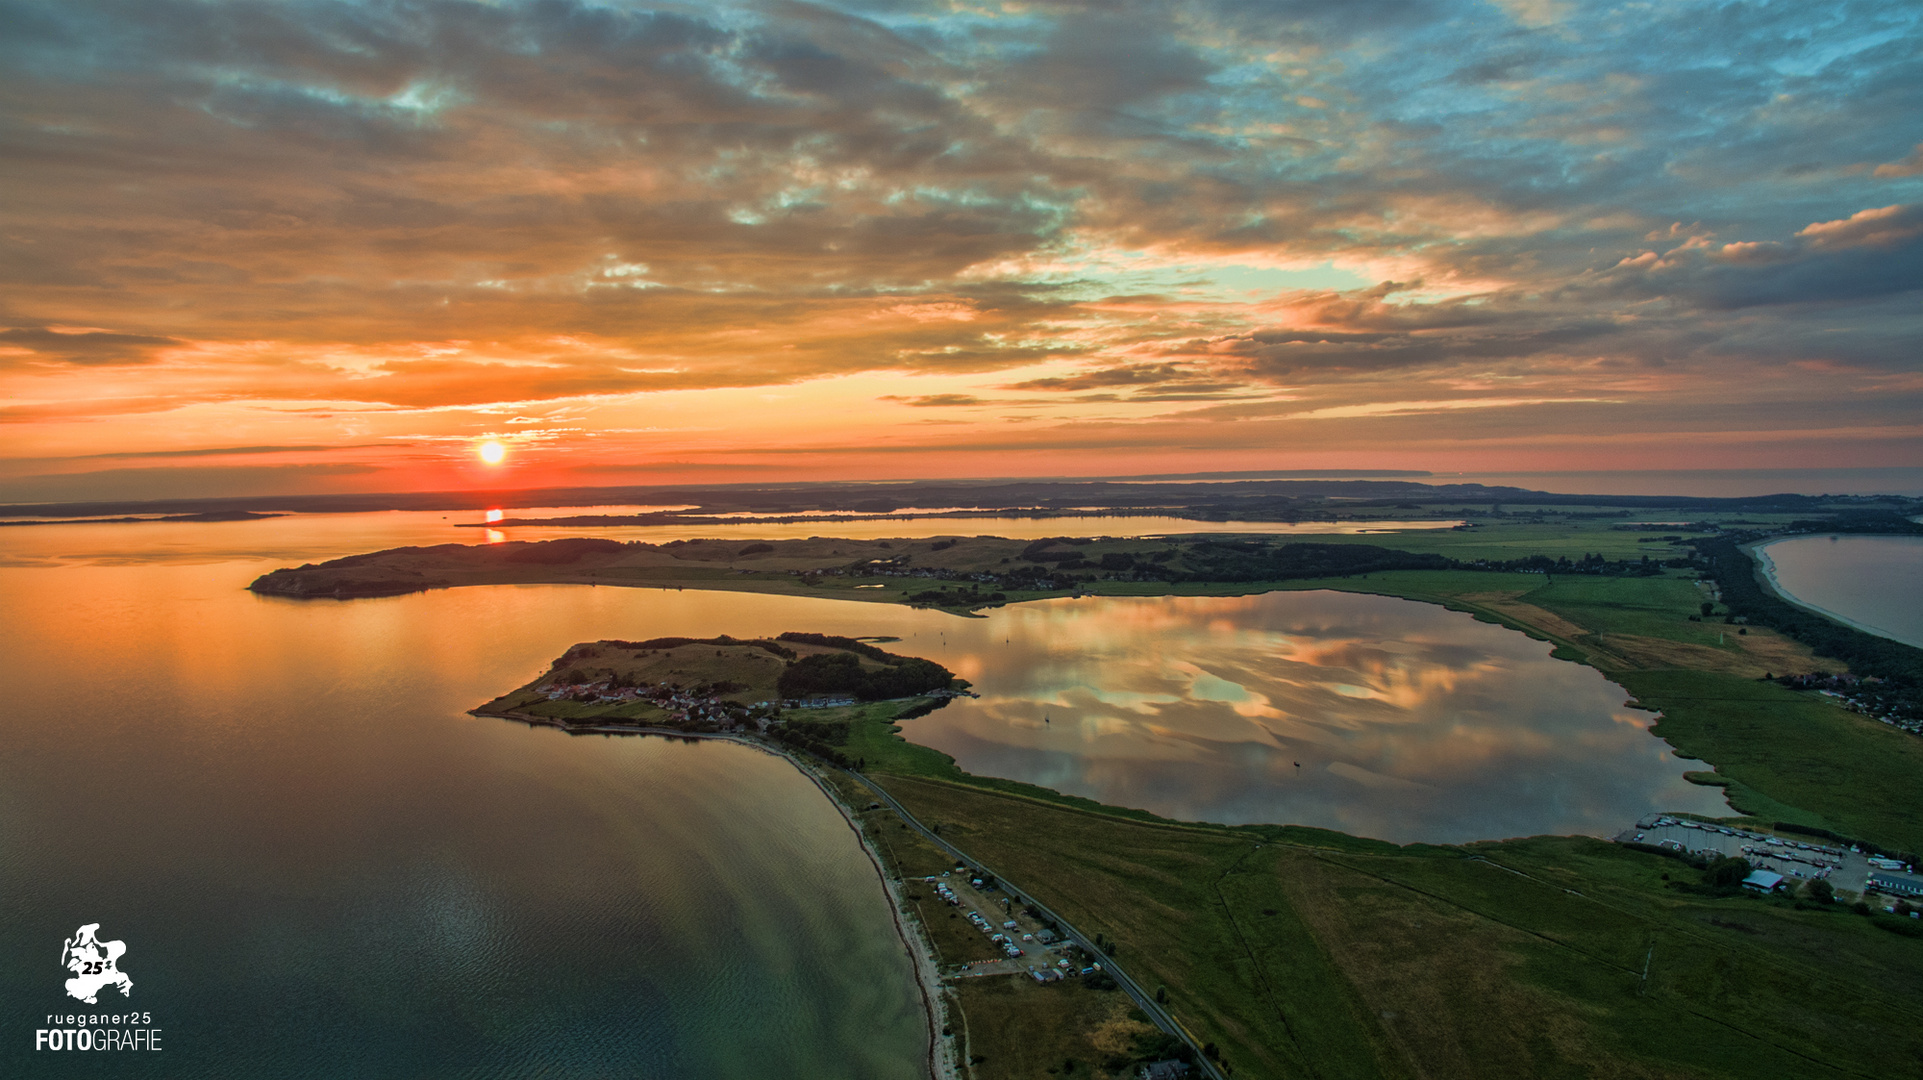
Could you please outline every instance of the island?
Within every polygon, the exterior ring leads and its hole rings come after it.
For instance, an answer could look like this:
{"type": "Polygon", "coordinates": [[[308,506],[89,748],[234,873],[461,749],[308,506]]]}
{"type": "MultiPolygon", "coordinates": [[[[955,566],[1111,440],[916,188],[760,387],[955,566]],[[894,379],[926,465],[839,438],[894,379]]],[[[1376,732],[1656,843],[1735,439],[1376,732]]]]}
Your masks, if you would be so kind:
{"type": "Polygon", "coordinates": [[[1908,889],[1923,845],[1923,740],[1917,737],[1923,653],[1786,605],[1759,582],[1747,548],[1781,534],[1915,529],[1905,501],[1836,500],[1819,507],[1691,506],[1689,515],[1594,504],[1449,506],[1461,527],[1306,539],[1249,533],[1141,537],[789,539],[625,543],[601,537],[399,549],[273,572],[254,583],[256,593],[308,602],[510,581],[743,590],[922,605],[965,616],[989,606],[1076,595],[1201,595],[1312,588],[1372,592],[1445,605],[1549,641],[1558,657],[1596,667],[1659,718],[1652,731],[1701,767],[1690,779],[1723,789],[1735,813],[1718,819],[1669,814],[1626,823],[1616,839],[1551,836],[1452,845],[1394,844],[1299,826],[1188,823],[970,772],[914,739],[915,720],[968,691],[927,662],[887,652],[883,642],[793,632],[766,639],[664,639],[578,643],[535,679],[476,710],[579,734],[631,732],[744,741],[792,759],[840,805],[876,860],[917,954],[927,953],[942,1058],[973,1077],[1132,1075],[1158,1061],[1209,1076],[1351,1076],[1913,1074],[1923,1049],[1923,913],[1908,889]],[[1770,871],[1839,866],[1831,877],[1770,871]]]}

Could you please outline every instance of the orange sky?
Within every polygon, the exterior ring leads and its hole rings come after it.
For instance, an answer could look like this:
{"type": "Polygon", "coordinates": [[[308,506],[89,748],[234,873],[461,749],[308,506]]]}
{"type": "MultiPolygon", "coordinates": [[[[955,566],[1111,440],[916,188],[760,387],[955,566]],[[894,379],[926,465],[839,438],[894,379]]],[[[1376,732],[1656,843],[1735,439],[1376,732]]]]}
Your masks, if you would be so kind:
{"type": "Polygon", "coordinates": [[[1923,304],[1923,64],[1909,4],[1810,4],[1743,28],[1708,25],[1679,6],[1628,22],[1608,8],[1572,3],[1299,6],[1287,20],[1236,5],[920,5],[118,4],[88,0],[18,12],[0,49],[7,197],[0,202],[1,501],[524,486],[1336,468],[1458,471],[1923,466],[1923,304]],[[498,467],[475,454],[488,439],[507,447],[498,467]]]}

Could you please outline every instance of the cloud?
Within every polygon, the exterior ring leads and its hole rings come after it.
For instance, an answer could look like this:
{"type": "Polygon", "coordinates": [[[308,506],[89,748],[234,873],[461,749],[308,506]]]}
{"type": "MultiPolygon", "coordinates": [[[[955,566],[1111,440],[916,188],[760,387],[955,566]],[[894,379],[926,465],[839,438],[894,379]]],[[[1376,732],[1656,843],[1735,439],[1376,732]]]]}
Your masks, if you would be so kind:
{"type": "Polygon", "coordinates": [[[1073,375],[1032,379],[1010,384],[1004,389],[1023,390],[1075,391],[1113,387],[1174,383],[1206,377],[1182,365],[1167,363],[1148,363],[1106,367],[1079,372],[1073,375]]]}
{"type": "Polygon", "coordinates": [[[1461,410],[1571,404],[1622,404],[1621,401],[1602,398],[1477,398],[1455,400],[1380,402],[1358,405],[1334,406],[1286,414],[1286,419],[1341,419],[1386,416],[1400,416],[1457,411],[1461,410]]]}
{"type": "Polygon", "coordinates": [[[910,397],[892,395],[884,396],[881,400],[893,401],[919,408],[930,407],[954,407],[990,404],[977,396],[965,394],[948,393],[910,397]]]}
{"type": "Polygon", "coordinates": [[[147,363],[154,359],[154,350],[183,343],[170,337],[89,330],[62,331],[38,327],[17,327],[0,331],[0,346],[10,345],[30,350],[37,355],[67,363],[88,366],[98,366],[147,363]]]}
{"type": "Polygon", "coordinates": [[[398,444],[391,442],[376,443],[228,446],[168,450],[122,451],[99,454],[76,455],[68,460],[80,460],[104,458],[127,459],[157,459],[226,456],[250,456],[313,453],[331,453],[355,450],[378,449],[392,449],[398,444]]]}
{"type": "MultiPolygon", "coordinates": [[[[1661,5],[1638,14],[1542,0],[1357,0],[1044,3],[989,8],[928,2],[712,5],[659,10],[577,1],[0,2],[0,146],[10,172],[0,227],[0,417],[30,454],[99,453],[180,417],[272,415],[257,431],[209,426],[207,444],[319,445],[392,413],[435,413],[447,437],[539,417],[549,402],[579,405],[582,426],[626,460],[653,460],[632,410],[678,408],[679,395],[743,391],[714,438],[746,444],[794,425],[834,423],[851,442],[876,442],[902,410],[804,413],[744,392],[867,379],[847,401],[887,401],[973,421],[966,405],[1059,407],[1076,422],[1150,425],[1190,401],[1256,407],[1283,390],[1331,409],[1449,400],[1473,380],[1488,397],[1664,400],[1680,379],[1704,388],[1699,409],[1736,409],[1786,364],[1822,359],[1879,377],[1913,372],[1919,333],[1905,308],[1923,277],[1923,220],[1906,192],[1918,154],[1894,162],[1890,135],[1923,111],[1910,5],[1866,1],[1731,13],[1661,5]],[[941,375],[938,394],[909,389],[921,375],[941,375]]],[[[1474,408],[1396,414],[1466,433],[1474,408]]],[[[1848,379],[1803,386],[1841,409],[1848,379]]],[[[994,443],[956,427],[956,448],[994,443]]]]}
{"type": "Polygon", "coordinates": [[[221,467],[179,466],[96,470],[0,477],[0,501],[21,503],[30,502],[184,498],[265,495],[302,491],[338,490],[339,483],[383,476],[387,471],[372,464],[340,463],[221,467]]]}
{"type": "Polygon", "coordinates": [[[1806,239],[1814,249],[1833,250],[1859,247],[1890,248],[1923,234],[1923,206],[1890,205],[1885,207],[1859,211],[1845,219],[1814,223],[1795,233],[1798,238],[1806,239]]]}
{"type": "Polygon", "coordinates": [[[1795,257],[1795,251],[1783,243],[1771,241],[1726,242],[1716,253],[1717,257],[1727,262],[1758,265],[1783,261],[1795,257]]]}
{"type": "Polygon", "coordinates": [[[1923,173],[1923,144],[1918,144],[1908,156],[1899,161],[1876,165],[1873,175],[1879,178],[1899,178],[1913,176],[1923,173]]]}
{"type": "Polygon", "coordinates": [[[1568,15],[1567,5],[1557,0],[1494,0],[1498,5],[1520,24],[1531,28],[1552,25],[1568,15]]]}
{"type": "Polygon", "coordinates": [[[1717,245],[1695,239],[1661,254],[1649,250],[1623,259],[1597,279],[1606,288],[1631,288],[1646,295],[1668,296],[1707,308],[1729,309],[1770,305],[1867,302],[1883,296],[1923,290],[1923,206],[1893,205],[1858,211],[1844,218],[1808,224],[1784,241],[1743,241],[1717,245]]]}

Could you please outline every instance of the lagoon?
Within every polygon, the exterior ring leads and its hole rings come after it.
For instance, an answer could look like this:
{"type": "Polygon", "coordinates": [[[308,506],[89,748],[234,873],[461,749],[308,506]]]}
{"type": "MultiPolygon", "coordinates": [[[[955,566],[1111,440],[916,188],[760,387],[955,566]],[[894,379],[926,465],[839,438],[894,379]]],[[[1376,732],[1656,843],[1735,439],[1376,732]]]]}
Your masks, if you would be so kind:
{"type": "Polygon", "coordinates": [[[975,683],[980,696],[905,723],[910,738],[950,753],[968,771],[1018,780],[1182,820],[1310,825],[1397,842],[1453,843],[1549,833],[1611,835],[1653,809],[1727,814],[1721,795],[1683,780],[1684,765],[1649,730],[1653,715],[1625,707],[1626,692],[1591,668],[1550,658],[1550,645],[1441,607],[1390,597],[1316,590],[1235,597],[1091,597],[1024,603],[942,631],[935,647],[919,641],[906,651],[932,656],[975,683]]]}

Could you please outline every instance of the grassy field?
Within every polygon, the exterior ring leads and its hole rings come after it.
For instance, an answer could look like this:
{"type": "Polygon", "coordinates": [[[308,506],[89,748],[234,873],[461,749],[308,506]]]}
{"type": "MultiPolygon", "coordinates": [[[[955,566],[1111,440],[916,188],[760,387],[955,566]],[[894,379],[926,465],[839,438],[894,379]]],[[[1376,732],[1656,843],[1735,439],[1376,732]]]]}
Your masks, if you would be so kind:
{"type": "MultiPolygon", "coordinates": [[[[1645,705],[1663,710],[1663,717],[1654,730],[1682,752],[1715,764],[1715,772],[1768,799],[1801,812],[1790,819],[1818,825],[1900,850],[1923,851],[1923,807],[1917,796],[1923,776],[1923,740],[1858,716],[1813,695],[1728,675],[1684,670],[1611,673],[1645,705]]],[[[1767,806],[1745,807],[1737,791],[1738,808],[1768,819],[1767,806]]]]}
{"type": "Polygon", "coordinates": [[[1328,838],[1334,846],[1302,845],[1269,828],[1224,829],[1133,821],[951,783],[897,776],[880,781],[919,816],[998,873],[1018,880],[1080,927],[1118,941],[1117,959],[1146,984],[1170,987],[1170,1009],[1201,1038],[1218,1044],[1238,1076],[1415,1077],[1914,1075],[1923,1051],[1923,941],[1887,932],[1840,907],[1818,912],[1757,898],[1697,899],[1664,888],[1663,875],[1698,876],[1676,861],[1579,838],[1546,838],[1452,849],[1400,849],[1328,838]]]}
{"type": "MultiPolygon", "coordinates": [[[[1042,986],[1022,977],[953,978],[945,984],[953,1006],[950,1029],[973,1080],[998,1080],[1055,1075],[1121,1080],[1139,1061],[1144,1042],[1160,1034],[1118,989],[1092,990],[1074,979],[1042,986]]],[[[828,777],[844,804],[855,808],[858,822],[889,876],[903,882],[908,916],[922,927],[945,973],[963,964],[1002,958],[985,936],[919,880],[952,869],[953,860],[902,823],[891,811],[859,809],[874,803],[873,791],[849,774],[837,772],[828,777]]]]}

